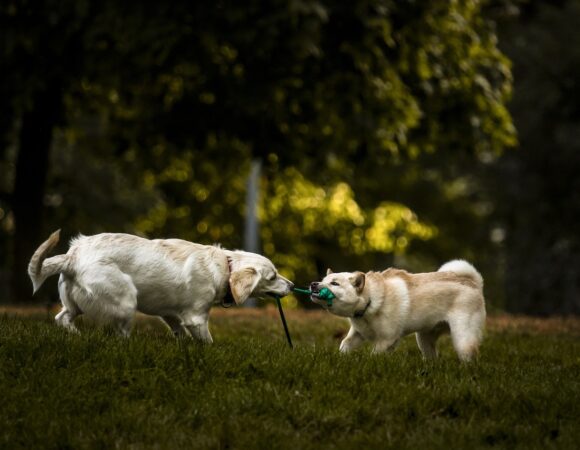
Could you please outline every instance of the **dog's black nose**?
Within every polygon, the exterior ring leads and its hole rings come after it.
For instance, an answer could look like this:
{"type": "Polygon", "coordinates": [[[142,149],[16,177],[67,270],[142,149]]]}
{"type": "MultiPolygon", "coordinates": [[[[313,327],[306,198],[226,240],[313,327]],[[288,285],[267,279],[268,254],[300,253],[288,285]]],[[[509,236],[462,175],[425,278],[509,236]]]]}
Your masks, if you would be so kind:
{"type": "Polygon", "coordinates": [[[314,292],[317,292],[319,289],[319,282],[312,282],[310,285],[310,290],[314,292]]]}

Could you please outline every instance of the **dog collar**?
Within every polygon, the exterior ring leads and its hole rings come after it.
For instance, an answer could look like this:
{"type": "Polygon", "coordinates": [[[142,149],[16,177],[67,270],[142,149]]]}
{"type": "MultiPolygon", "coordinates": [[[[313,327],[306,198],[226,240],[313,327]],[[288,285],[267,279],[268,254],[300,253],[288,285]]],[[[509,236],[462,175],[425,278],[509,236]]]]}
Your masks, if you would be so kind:
{"type": "Polygon", "coordinates": [[[357,311],[356,310],[353,316],[355,318],[362,318],[368,309],[371,303],[371,299],[369,297],[369,300],[363,310],[357,311]]]}
{"type": "Polygon", "coordinates": [[[229,308],[235,304],[235,300],[232,293],[229,281],[229,276],[231,275],[232,269],[231,265],[232,263],[231,259],[229,257],[225,257],[227,258],[228,269],[229,271],[228,280],[226,283],[226,292],[221,302],[221,306],[225,308],[229,308]]]}

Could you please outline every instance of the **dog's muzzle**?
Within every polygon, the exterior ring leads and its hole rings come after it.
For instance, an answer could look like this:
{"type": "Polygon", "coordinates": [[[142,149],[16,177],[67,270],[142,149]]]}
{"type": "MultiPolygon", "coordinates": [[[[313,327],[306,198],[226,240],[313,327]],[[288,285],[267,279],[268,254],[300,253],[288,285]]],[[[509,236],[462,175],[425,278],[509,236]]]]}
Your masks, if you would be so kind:
{"type": "Polygon", "coordinates": [[[310,285],[311,296],[312,295],[318,295],[320,290],[320,286],[319,282],[312,282],[310,285]]]}

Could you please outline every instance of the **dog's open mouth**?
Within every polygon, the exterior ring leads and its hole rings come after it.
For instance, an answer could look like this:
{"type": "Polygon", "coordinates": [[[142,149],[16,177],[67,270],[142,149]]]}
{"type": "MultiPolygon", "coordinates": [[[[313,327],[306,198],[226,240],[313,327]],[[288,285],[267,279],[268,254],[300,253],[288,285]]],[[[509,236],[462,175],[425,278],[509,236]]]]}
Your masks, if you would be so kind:
{"type": "Polygon", "coordinates": [[[320,298],[320,290],[312,290],[310,296],[312,301],[322,304],[323,304],[323,300],[324,299],[320,298]]]}
{"type": "Polygon", "coordinates": [[[318,291],[311,291],[311,296],[310,294],[311,301],[321,306],[326,307],[327,307],[327,302],[320,298],[320,291],[316,290],[318,291]]]}
{"type": "Polygon", "coordinates": [[[328,307],[327,306],[326,302],[315,296],[311,296],[310,300],[315,304],[324,308],[328,307]]]}

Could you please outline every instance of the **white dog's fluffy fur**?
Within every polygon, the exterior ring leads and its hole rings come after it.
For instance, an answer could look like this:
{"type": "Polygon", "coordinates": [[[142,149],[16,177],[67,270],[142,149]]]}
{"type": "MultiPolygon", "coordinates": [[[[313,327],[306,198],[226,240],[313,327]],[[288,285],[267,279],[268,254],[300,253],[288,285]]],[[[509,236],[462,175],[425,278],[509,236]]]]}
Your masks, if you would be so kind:
{"type": "Polygon", "coordinates": [[[222,301],[230,289],[235,302],[242,303],[250,296],[259,297],[267,293],[285,296],[291,291],[293,284],[279,274],[271,261],[260,255],[242,251],[231,251],[215,246],[202,245],[177,239],[150,240],[127,234],[101,234],[73,239],[66,254],[47,258],[47,254],[55,247],[59,239],[59,230],[51,235],[36,251],[31,259],[28,270],[35,292],[49,276],[60,273],[59,292],[63,308],[56,317],[56,323],[77,332],[73,320],[80,314],[115,324],[120,333],[129,336],[136,311],[161,317],[176,335],[190,335],[204,342],[211,343],[212,338],[208,328],[209,310],[213,304],[222,301]]]}
{"type": "Polygon", "coordinates": [[[359,347],[364,341],[372,341],[375,352],[382,352],[393,348],[401,337],[414,332],[421,351],[426,359],[437,356],[436,341],[443,332],[450,332],[454,347],[461,360],[469,360],[477,353],[482,337],[486,317],[482,277],[472,265],[462,260],[454,260],[443,265],[437,272],[413,274],[397,269],[389,269],[380,273],[376,272],[333,273],[329,270],[326,277],[319,283],[312,283],[311,288],[313,292],[312,300],[326,308],[334,314],[350,318],[351,328],[339,347],[343,353],[359,347]],[[317,298],[317,294],[324,286],[336,294],[331,307],[325,301],[317,298]]]}

